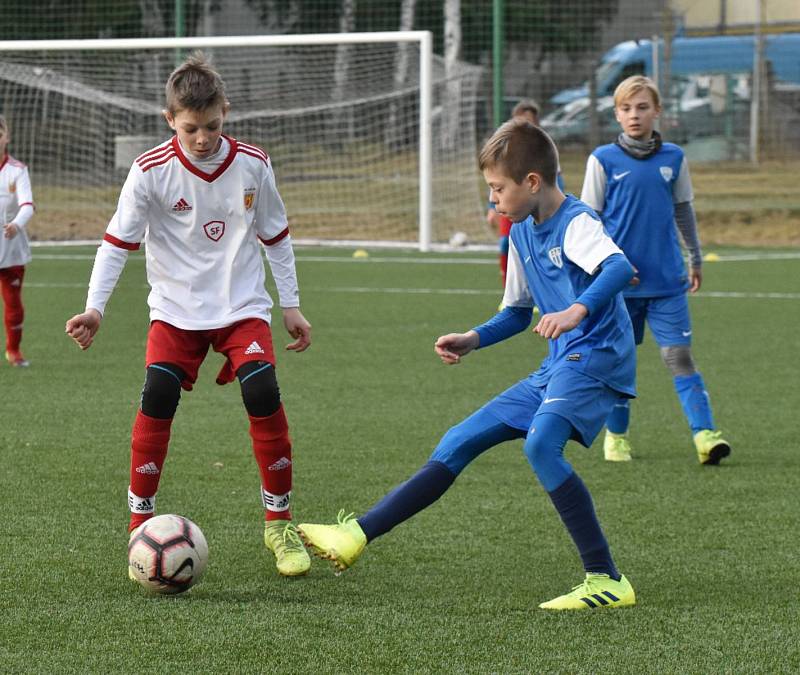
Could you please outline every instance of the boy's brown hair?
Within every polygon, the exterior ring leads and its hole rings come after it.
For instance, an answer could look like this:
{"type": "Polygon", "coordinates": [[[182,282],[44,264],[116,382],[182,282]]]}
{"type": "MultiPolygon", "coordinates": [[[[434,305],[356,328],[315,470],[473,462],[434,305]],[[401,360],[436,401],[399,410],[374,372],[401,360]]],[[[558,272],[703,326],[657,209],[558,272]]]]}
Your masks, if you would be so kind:
{"type": "Polygon", "coordinates": [[[552,139],[540,128],[523,119],[512,119],[501,125],[484,145],[479,156],[479,167],[481,171],[497,168],[520,185],[529,173],[535,173],[540,175],[545,184],[555,186],[558,167],[558,152],[552,139]]]}
{"type": "Polygon", "coordinates": [[[514,107],[512,111],[512,117],[523,116],[521,115],[529,114],[538,120],[540,111],[538,104],[534,101],[529,99],[522,99],[514,107]]]}
{"type": "Polygon", "coordinates": [[[220,75],[211,65],[209,61],[201,51],[196,51],[171,73],[165,86],[167,110],[173,115],[180,110],[204,111],[215,105],[225,106],[227,102],[225,94],[225,85],[220,75]]]}
{"type": "Polygon", "coordinates": [[[654,81],[647,77],[640,75],[636,75],[623,80],[616,88],[614,94],[614,106],[617,107],[633,96],[644,90],[649,92],[656,107],[661,108],[661,100],[658,88],[654,81]]]}

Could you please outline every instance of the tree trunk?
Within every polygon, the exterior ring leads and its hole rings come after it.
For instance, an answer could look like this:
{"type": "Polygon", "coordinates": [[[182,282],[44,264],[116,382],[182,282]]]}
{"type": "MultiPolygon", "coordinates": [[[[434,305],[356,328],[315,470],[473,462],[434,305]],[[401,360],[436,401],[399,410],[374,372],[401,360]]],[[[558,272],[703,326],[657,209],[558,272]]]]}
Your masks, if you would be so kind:
{"type": "MultiPolygon", "coordinates": [[[[350,63],[351,45],[339,44],[336,50],[333,78],[334,82],[331,98],[332,104],[340,103],[345,100],[350,63]]],[[[355,28],[355,20],[356,0],[342,0],[339,27],[339,33],[346,33],[353,32],[355,28]]],[[[352,117],[352,111],[337,107],[332,112],[329,118],[330,122],[329,133],[332,138],[344,138],[342,127],[347,120],[352,117]]],[[[348,138],[352,141],[352,124],[348,124],[348,138]]]]}
{"type": "Polygon", "coordinates": [[[461,82],[457,76],[457,72],[462,40],[461,23],[461,0],[445,0],[444,9],[444,49],[446,84],[446,94],[442,102],[443,112],[443,121],[440,136],[442,146],[446,148],[454,147],[459,126],[459,119],[461,96],[461,82]]]}
{"type": "MultiPolygon", "coordinates": [[[[385,131],[385,143],[394,148],[401,146],[406,140],[406,120],[400,118],[399,111],[401,101],[399,97],[391,100],[387,124],[385,131]]],[[[402,42],[397,45],[393,83],[395,92],[401,90],[406,82],[408,70],[409,52],[410,47],[408,43],[402,42]]],[[[413,30],[416,0],[402,0],[400,18],[399,31],[408,31],[413,30]]]]}

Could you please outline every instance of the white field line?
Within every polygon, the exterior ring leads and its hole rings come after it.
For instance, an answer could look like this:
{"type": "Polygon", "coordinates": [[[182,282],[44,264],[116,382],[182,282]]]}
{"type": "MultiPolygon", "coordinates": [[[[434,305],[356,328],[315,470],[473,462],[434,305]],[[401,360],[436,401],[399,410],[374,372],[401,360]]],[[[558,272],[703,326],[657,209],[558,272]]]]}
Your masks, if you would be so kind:
{"type": "MultiPolygon", "coordinates": [[[[372,287],[343,286],[339,287],[305,287],[301,290],[306,292],[321,293],[330,292],[350,294],[384,294],[407,295],[451,295],[474,296],[493,296],[501,299],[503,293],[498,289],[431,288],[389,287],[372,287]]],[[[709,291],[696,293],[690,297],[699,298],[756,299],[800,300],[800,293],[768,292],[744,292],[709,291]]],[[[52,283],[24,282],[24,288],[87,288],[88,283],[52,283]]],[[[140,288],[150,288],[145,284],[140,284],[140,288]]]]}

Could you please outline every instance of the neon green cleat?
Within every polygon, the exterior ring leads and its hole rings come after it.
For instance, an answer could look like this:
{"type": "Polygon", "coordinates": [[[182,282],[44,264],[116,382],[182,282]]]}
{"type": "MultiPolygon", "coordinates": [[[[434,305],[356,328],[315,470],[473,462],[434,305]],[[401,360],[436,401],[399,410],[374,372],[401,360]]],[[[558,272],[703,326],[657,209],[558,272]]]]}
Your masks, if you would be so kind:
{"type": "Polygon", "coordinates": [[[730,444],[722,438],[721,432],[712,430],[702,430],[694,434],[694,441],[700,463],[706,465],[715,465],[719,464],[720,460],[730,455],[731,451],[730,444]]]}
{"type": "Polygon", "coordinates": [[[298,534],[297,529],[292,522],[284,520],[274,520],[265,522],[264,542],[267,548],[274,553],[276,560],[276,566],[279,573],[284,576],[298,576],[306,574],[309,570],[311,563],[310,558],[298,534]]]}
{"type": "Polygon", "coordinates": [[[337,525],[303,524],[298,525],[298,531],[306,544],[311,547],[316,556],[330,560],[339,572],[343,571],[353,565],[361,554],[367,542],[366,536],[352,513],[345,517],[343,509],[338,512],[337,525]]]}
{"type": "Polygon", "coordinates": [[[606,461],[617,462],[623,462],[632,460],[630,443],[626,435],[613,433],[607,430],[604,440],[604,455],[606,461]]]}
{"type": "MultiPolygon", "coordinates": [[[[138,580],[133,571],[133,570],[129,563],[127,567],[128,573],[128,578],[132,581],[138,583],[138,580]]],[[[129,546],[134,536],[138,531],[141,526],[140,525],[129,533],[129,546]]]]}
{"type": "Polygon", "coordinates": [[[543,609],[554,610],[569,610],[606,609],[623,607],[635,605],[635,592],[626,577],[622,575],[619,581],[615,581],[606,574],[587,573],[585,580],[570,592],[547,602],[542,603],[538,606],[543,609]]]}

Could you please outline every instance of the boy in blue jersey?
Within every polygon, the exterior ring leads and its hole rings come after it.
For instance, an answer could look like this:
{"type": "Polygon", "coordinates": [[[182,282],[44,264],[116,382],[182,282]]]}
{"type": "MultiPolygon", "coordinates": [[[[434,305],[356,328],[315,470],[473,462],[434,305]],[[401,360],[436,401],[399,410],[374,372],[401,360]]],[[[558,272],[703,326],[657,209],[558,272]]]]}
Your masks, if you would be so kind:
{"type": "MultiPolygon", "coordinates": [[[[654,126],[661,109],[658,89],[649,78],[634,76],[623,81],[615,90],[615,113],[623,131],[615,143],[598,147],[589,158],[581,199],[599,213],[610,235],[626,254],[637,271],[637,276],[624,292],[625,302],[631,318],[637,345],[643,341],[645,320],[650,327],[665,363],[673,376],[675,388],[693,435],[699,461],[707,465],[717,464],[731,452],[730,445],[715,428],[709,399],[702,376],[696,369],[691,352],[691,326],[686,291],[695,292],[700,288],[702,258],[692,203],[693,195],[687,162],[680,147],[662,141],[654,126]],[[677,235],[678,228],[690,253],[690,268],[687,276],[677,235]]],[[[627,461],[631,459],[630,443],[627,437],[630,416],[629,399],[621,398],[608,419],[604,446],[605,458],[610,461],[627,461]]]]}
{"type": "Polygon", "coordinates": [[[498,213],[514,221],[510,236],[508,277],[504,297],[504,310],[471,331],[440,336],[434,350],[446,364],[456,364],[471,351],[487,347],[525,330],[531,322],[534,299],[543,313],[533,331],[549,340],[549,353],[538,370],[492,400],[445,434],[426,465],[356,520],[341,511],[336,525],[301,524],[298,529],[308,546],[343,570],[355,563],[366,544],[438,500],[470,462],[487,449],[511,439],[524,439],[524,452],[562,520],[579,553],[586,573],[584,581],[566,594],[538,605],[544,609],[567,610],[622,607],[635,604],[635,592],[626,578],[617,571],[587,488],[562,454],[569,439],[589,447],[619,397],[634,397],[635,353],[632,330],[620,293],[633,277],[633,267],[605,232],[594,211],[572,196],[565,196],[556,185],[558,154],[547,133],[523,120],[511,120],[502,125],[484,146],[479,162],[498,213]]]}

